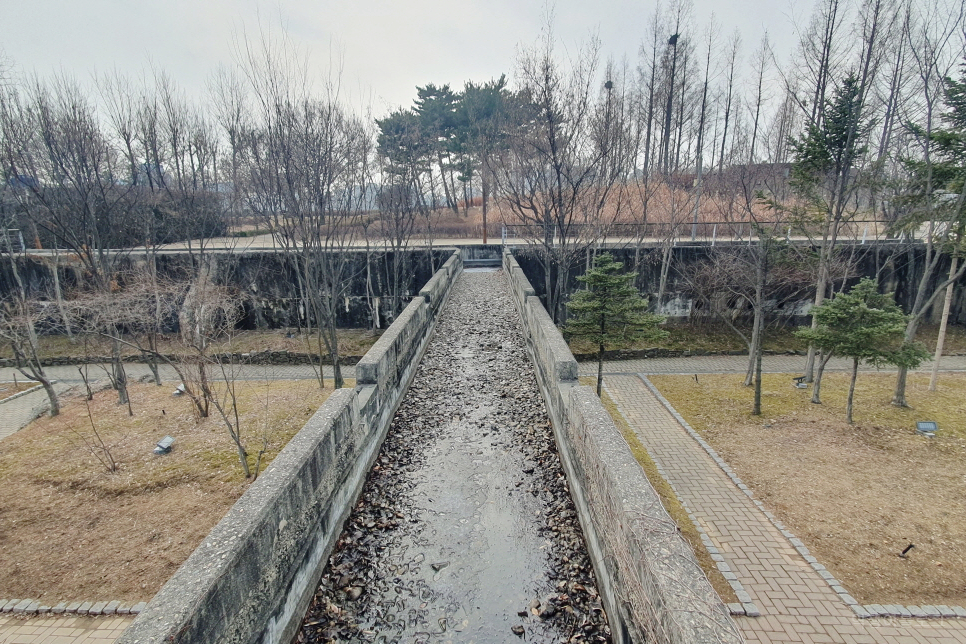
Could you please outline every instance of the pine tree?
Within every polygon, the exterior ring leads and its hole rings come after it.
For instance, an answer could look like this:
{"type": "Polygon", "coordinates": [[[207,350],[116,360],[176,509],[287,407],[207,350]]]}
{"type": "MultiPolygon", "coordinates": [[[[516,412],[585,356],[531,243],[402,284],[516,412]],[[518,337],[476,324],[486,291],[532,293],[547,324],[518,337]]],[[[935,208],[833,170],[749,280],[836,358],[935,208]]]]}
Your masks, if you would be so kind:
{"type": "MultiPolygon", "coordinates": [[[[825,353],[822,368],[832,353],[852,358],[852,371],[847,403],[847,421],[853,423],[853,398],[859,363],[863,361],[872,365],[892,364],[914,368],[929,355],[920,347],[903,342],[903,334],[907,317],[894,301],[892,293],[879,294],[875,279],[864,278],[847,293],[840,293],[813,310],[818,324],[816,328],[799,331],[798,336],[811,342],[825,353]]],[[[819,387],[821,382],[821,367],[813,387],[819,387]]]]}
{"type": "MultiPolygon", "coordinates": [[[[792,213],[800,220],[797,224],[809,234],[818,226],[821,237],[819,244],[819,262],[814,303],[816,308],[823,303],[830,285],[830,269],[834,259],[841,225],[853,216],[856,190],[863,184],[859,167],[867,149],[862,143],[871,124],[863,113],[864,87],[859,79],[850,73],[825,105],[823,121],[810,123],[801,137],[788,141],[794,156],[790,178],[791,187],[804,203],[804,208],[792,209],[792,213]]],[[[807,382],[812,382],[815,347],[810,345],[805,371],[807,382]]],[[[817,323],[813,316],[812,329],[816,328],[817,323]]]]}
{"type": "Polygon", "coordinates": [[[605,350],[625,347],[632,342],[640,340],[660,340],[667,336],[667,332],[657,327],[665,318],[647,312],[648,301],[640,296],[634,285],[636,273],[621,273],[624,264],[615,261],[611,254],[605,252],[596,258],[592,269],[584,275],[577,278],[586,287],[574,293],[567,305],[571,316],[563,329],[567,336],[583,338],[596,345],[598,367],[596,395],[601,396],[603,358],[605,350]]]}

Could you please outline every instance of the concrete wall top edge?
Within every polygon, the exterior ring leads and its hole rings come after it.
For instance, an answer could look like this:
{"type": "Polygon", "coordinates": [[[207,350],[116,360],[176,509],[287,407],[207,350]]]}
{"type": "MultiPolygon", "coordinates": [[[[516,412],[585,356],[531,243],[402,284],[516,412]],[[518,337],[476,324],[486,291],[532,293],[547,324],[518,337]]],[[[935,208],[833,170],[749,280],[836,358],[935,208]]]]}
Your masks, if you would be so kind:
{"type": "Polygon", "coordinates": [[[581,442],[587,444],[597,463],[596,468],[584,462],[585,474],[606,477],[597,493],[607,493],[607,502],[595,508],[598,512],[604,507],[612,508],[625,518],[619,527],[603,517],[597,518],[608,525],[610,549],[622,542],[632,554],[631,559],[642,563],[637,571],[623,570],[623,584],[632,583],[640,588],[655,588],[657,597],[651,597],[651,609],[663,614],[664,632],[672,642],[697,642],[737,644],[742,641],[737,629],[678,530],[614,422],[590,386],[569,387],[568,424],[581,433],[581,442]]]}
{"type": "Polygon", "coordinates": [[[390,326],[359,361],[356,365],[357,384],[377,384],[381,369],[380,368],[387,356],[405,333],[407,327],[413,318],[418,316],[428,306],[425,297],[418,297],[413,299],[390,326]]]}
{"type": "Polygon", "coordinates": [[[536,337],[540,338],[541,348],[547,352],[549,357],[553,362],[554,372],[558,380],[576,380],[578,372],[577,367],[577,362],[564,339],[540,300],[534,296],[526,296],[526,304],[534,327],[532,331],[536,337]]]}

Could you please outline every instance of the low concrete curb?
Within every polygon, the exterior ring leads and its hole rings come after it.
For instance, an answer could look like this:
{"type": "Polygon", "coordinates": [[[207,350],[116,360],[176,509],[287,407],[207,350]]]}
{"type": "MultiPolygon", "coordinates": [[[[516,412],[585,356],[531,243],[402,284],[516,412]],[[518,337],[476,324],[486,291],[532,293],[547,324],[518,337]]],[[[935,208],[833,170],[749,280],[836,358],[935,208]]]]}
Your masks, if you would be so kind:
{"type": "MultiPolygon", "coordinates": [[[[44,387],[39,384],[25,390],[12,395],[0,400],[0,405],[2,405],[42,389],[44,387]]],[[[54,384],[58,381],[51,381],[52,384],[54,384]]]]}
{"type": "Polygon", "coordinates": [[[146,606],[148,602],[141,602],[134,604],[118,601],[89,601],[61,602],[54,606],[43,605],[40,601],[27,599],[16,599],[8,600],[0,599],[0,613],[8,613],[34,616],[55,615],[75,615],[100,616],[125,615],[138,615],[146,606]]]}

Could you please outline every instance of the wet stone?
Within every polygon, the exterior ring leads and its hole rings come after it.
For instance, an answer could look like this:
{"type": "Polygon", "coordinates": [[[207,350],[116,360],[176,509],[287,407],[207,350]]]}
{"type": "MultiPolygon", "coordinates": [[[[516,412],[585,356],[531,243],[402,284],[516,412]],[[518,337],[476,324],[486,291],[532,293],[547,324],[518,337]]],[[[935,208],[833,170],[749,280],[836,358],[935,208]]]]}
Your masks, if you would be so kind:
{"type": "Polygon", "coordinates": [[[610,635],[574,506],[559,461],[551,427],[502,272],[464,272],[455,286],[409,392],[400,405],[359,501],[347,521],[296,639],[297,643],[397,641],[505,643],[515,635],[531,642],[610,642],[610,635]]]}

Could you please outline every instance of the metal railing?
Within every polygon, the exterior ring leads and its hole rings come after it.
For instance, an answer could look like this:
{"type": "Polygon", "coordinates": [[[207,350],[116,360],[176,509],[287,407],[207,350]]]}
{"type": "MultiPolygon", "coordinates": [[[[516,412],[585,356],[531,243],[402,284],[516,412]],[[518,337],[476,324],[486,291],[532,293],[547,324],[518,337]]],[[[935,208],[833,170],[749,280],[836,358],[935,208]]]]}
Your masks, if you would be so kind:
{"type": "MultiPolygon", "coordinates": [[[[820,240],[822,236],[820,227],[805,229],[791,225],[766,222],[758,225],[745,221],[704,221],[696,223],[691,222],[671,223],[666,222],[630,223],[615,223],[607,225],[585,224],[574,224],[567,227],[567,239],[573,241],[616,243],[672,243],[676,245],[686,245],[690,242],[714,245],[719,242],[750,242],[759,238],[761,228],[790,241],[801,241],[820,240]]],[[[840,224],[838,235],[840,241],[864,243],[897,239],[886,222],[874,220],[851,220],[840,224]]],[[[537,224],[503,224],[501,234],[503,245],[522,243],[544,243],[555,246],[559,243],[559,232],[555,226],[544,226],[537,224]]],[[[913,233],[902,238],[908,242],[916,239],[913,233]]]]}

